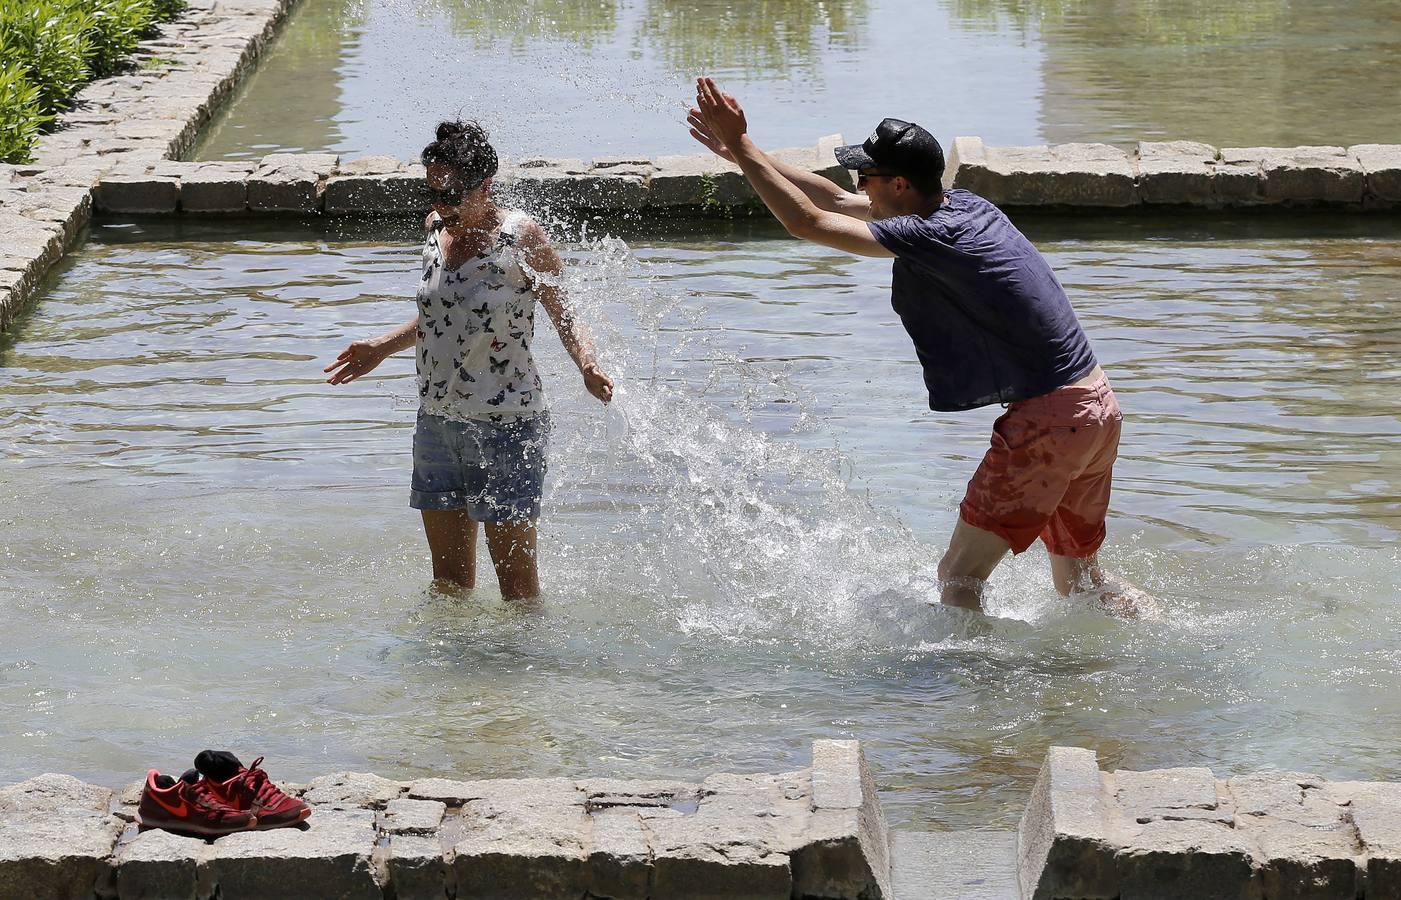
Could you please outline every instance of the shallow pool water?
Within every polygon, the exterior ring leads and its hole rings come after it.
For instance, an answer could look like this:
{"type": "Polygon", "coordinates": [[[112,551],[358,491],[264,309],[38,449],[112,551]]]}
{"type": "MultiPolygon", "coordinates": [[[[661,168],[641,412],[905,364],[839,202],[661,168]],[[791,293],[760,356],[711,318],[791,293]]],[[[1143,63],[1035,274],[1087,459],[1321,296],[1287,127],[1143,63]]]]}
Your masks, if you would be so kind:
{"type": "Polygon", "coordinates": [[[300,0],[285,30],[198,150],[201,158],[256,158],[276,150],[333,150],[349,156],[383,153],[415,157],[440,119],[458,113],[483,120],[509,159],[536,154],[577,158],[698,151],[682,124],[695,75],[711,73],[745,102],[754,136],[764,147],[811,146],[819,135],[839,132],[858,142],[887,114],[922,123],[942,140],[975,134],[996,145],[1075,141],[1201,140],[1219,146],[1347,145],[1398,140],[1393,116],[1386,115],[1401,88],[1401,8],[1391,0],[995,0],[517,0],[300,0]]]}
{"type": "Polygon", "coordinates": [[[1280,765],[1340,777],[1390,777],[1400,720],[1401,332],[1401,230],[1372,220],[1164,222],[1045,220],[1023,223],[1060,272],[1123,402],[1127,420],[1105,561],[1163,599],[1163,619],[1125,625],[1056,597],[1035,548],[996,573],[989,624],[932,606],[935,564],[996,409],[953,415],[926,412],[909,342],[888,306],[889,264],[808,247],[745,223],[703,237],[693,228],[572,244],[572,289],[620,386],[612,410],[589,401],[546,325],[539,343],[556,426],[542,535],[543,609],[521,613],[500,604],[489,572],[470,601],[431,594],[419,521],[406,504],[414,388],[408,353],[347,388],[323,385],[320,369],[350,338],[371,335],[411,314],[417,252],[413,234],[263,229],[252,239],[236,226],[102,224],[0,349],[0,611],[9,633],[0,651],[0,782],[60,770],[116,786],[152,767],[180,770],[204,746],[231,747],[289,780],[345,768],[385,773],[681,775],[803,766],[814,737],[865,739],[893,822],[913,828],[1013,824],[1048,743],[1095,747],[1108,768],[1204,764],[1225,772],[1280,765]]]}

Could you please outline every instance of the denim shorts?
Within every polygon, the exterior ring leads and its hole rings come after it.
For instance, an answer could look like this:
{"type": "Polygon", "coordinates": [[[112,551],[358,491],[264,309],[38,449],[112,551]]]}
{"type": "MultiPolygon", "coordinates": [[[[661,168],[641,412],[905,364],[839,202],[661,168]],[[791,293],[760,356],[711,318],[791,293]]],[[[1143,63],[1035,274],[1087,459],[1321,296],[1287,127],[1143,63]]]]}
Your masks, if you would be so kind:
{"type": "Polygon", "coordinates": [[[505,417],[499,422],[480,420],[455,420],[419,412],[413,443],[413,469],[410,506],[421,510],[465,510],[472,519],[485,523],[539,519],[546,464],[545,450],[549,428],[548,415],[505,417]]]}

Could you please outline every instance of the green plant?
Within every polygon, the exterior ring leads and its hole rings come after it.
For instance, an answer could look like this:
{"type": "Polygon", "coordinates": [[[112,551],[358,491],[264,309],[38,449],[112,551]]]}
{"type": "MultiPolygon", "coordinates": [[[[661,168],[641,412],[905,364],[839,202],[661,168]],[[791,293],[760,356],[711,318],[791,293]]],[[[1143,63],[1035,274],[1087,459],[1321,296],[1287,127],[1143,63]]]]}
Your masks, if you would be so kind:
{"type": "Polygon", "coordinates": [[[96,22],[92,14],[68,0],[0,0],[0,60],[20,66],[28,81],[39,91],[39,102],[44,110],[58,109],[90,76],[87,58],[91,52],[91,35],[96,22]]]}
{"type": "Polygon", "coordinates": [[[0,66],[0,161],[8,163],[23,163],[29,160],[30,149],[40,130],[52,117],[45,113],[39,101],[39,89],[28,81],[21,66],[13,62],[0,66]]]}
{"type": "MultiPolygon", "coordinates": [[[[115,73],[156,22],[173,18],[186,8],[186,0],[0,0],[0,106],[0,156],[11,162],[27,159],[34,139],[55,112],[64,109],[85,81],[115,73]]],[[[156,58],[146,63],[153,66],[165,62],[156,58]]]]}

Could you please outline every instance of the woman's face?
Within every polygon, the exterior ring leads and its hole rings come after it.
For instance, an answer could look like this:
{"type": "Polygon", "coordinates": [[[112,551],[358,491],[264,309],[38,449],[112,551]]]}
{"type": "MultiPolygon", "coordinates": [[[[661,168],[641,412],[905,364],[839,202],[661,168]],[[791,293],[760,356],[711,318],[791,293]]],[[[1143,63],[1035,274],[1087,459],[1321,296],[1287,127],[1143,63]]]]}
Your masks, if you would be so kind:
{"type": "Polygon", "coordinates": [[[427,166],[426,177],[433,208],[446,225],[450,225],[460,220],[472,220],[488,201],[488,193],[491,182],[490,178],[470,189],[464,189],[464,178],[454,168],[444,163],[434,163],[427,166]]]}

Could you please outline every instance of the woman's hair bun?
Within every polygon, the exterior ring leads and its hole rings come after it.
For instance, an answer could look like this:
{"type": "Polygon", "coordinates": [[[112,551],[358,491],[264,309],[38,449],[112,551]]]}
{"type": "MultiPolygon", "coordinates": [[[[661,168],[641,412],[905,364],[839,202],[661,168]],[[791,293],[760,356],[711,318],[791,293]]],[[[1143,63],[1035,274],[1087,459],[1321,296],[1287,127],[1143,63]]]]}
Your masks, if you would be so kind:
{"type": "Polygon", "coordinates": [[[467,124],[460,121],[444,121],[437,126],[436,133],[436,140],[441,141],[451,141],[459,138],[465,135],[467,131],[467,124]]]}
{"type": "Polygon", "coordinates": [[[498,167],[498,158],[485,130],[481,125],[474,121],[455,120],[441,122],[436,128],[436,140],[423,149],[420,160],[425,164],[442,163],[452,166],[469,186],[473,186],[494,175],[498,167]]]}

